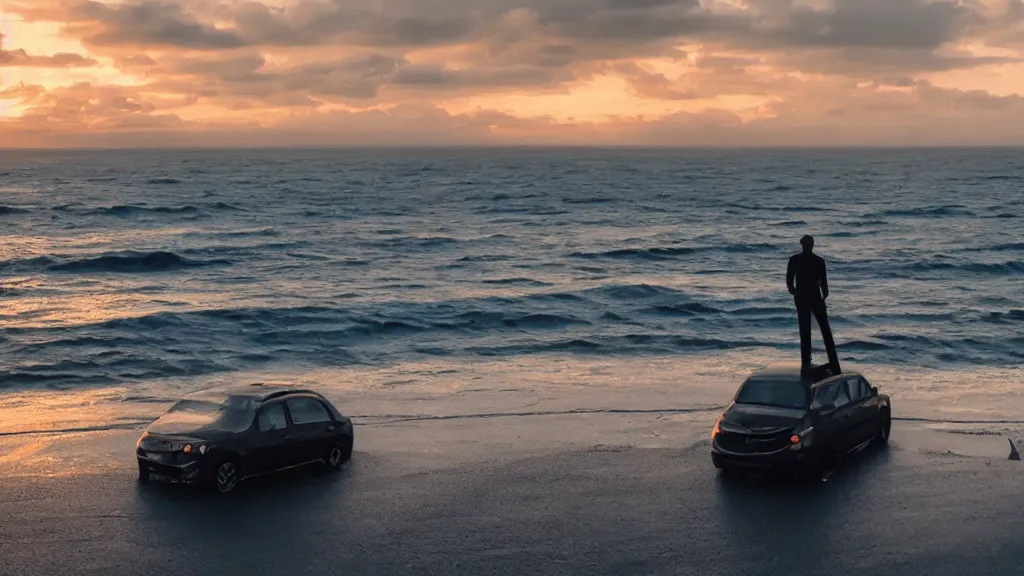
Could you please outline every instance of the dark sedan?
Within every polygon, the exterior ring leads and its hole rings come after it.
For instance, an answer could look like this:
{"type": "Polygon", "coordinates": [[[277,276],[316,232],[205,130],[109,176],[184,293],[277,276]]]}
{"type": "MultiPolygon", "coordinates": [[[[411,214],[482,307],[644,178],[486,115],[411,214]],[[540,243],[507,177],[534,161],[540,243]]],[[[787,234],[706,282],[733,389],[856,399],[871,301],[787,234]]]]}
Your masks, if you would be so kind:
{"type": "Polygon", "coordinates": [[[831,467],[839,460],[866,447],[873,442],[888,443],[891,424],[891,401],[859,373],[851,372],[819,378],[802,376],[799,365],[782,364],[769,367],[751,376],[741,385],[732,402],[715,424],[711,437],[711,455],[713,463],[718,469],[775,472],[821,472],[831,467]]]}
{"type": "Polygon", "coordinates": [[[322,463],[335,470],[351,457],[354,439],[353,423],[319,393],[287,386],[254,384],[206,390],[186,396],[146,429],[136,446],[140,480],[146,482],[152,474],[176,482],[214,488],[223,493],[232,491],[241,480],[314,463],[322,463]]]}

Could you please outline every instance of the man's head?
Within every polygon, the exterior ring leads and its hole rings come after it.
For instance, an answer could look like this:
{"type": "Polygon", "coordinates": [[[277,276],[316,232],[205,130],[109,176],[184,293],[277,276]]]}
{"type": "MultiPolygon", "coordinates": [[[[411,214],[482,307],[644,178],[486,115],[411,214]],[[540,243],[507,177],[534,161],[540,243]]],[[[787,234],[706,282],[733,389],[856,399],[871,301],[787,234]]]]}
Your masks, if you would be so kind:
{"type": "Polygon", "coordinates": [[[806,235],[801,238],[800,242],[803,248],[804,252],[809,253],[813,251],[814,245],[814,237],[810,235],[806,235]]]}

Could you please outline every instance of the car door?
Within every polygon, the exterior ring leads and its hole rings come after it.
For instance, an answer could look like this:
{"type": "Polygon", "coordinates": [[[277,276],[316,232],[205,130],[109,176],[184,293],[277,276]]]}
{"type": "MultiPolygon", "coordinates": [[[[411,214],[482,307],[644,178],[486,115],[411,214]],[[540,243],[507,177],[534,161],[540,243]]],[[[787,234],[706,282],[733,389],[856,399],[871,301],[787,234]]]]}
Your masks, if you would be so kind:
{"type": "Polygon", "coordinates": [[[847,385],[851,399],[851,403],[855,405],[856,409],[855,414],[856,424],[853,436],[856,438],[854,446],[858,445],[869,440],[876,433],[876,417],[877,411],[871,401],[872,397],[869,384],[861,377],[855,376],[847,379],[847,385]]]}
{"type": "Polygon", "coordinates": [[[835,418],[841,431],[842,438],[837,444],[843,452],[847,452],[859,444],[858,434],[860,414],[859,410],[860,406],[850,396],[849,379],[838,380],[838,392],[835,403],[836,407],[835,418]]]}
{"type": "Polygon", "coordinates": [[[834,451],[841,454],[851,448],[850,432],[856,426],[847,389],[842,379],[838,379],[831,382],[821,384],[816,391],[812,407],[818,414],[815,437],[817,442],[819,438],[831,444],[834,451]]]}
{"type": "Polygon", "coordinates": [[[259,474],[271,472],[287,466],[289,447],[289,436],[292,432],[288,420],[284,403],[280,401],[272,401],[260,407],[257,413],[257,431],[251,455],[247,464],[249,468],[247,474],[259,474]]]}
{"type": "Polygon", "coordinates": [[[287,398],[287,404],[294,430],[294,434],[297,440],[295,450],[292,456],[295,464],[301,464],[327,457],[328,441],[332,438],[337,426],[327,409],[319,399],[311,396],[295,396],[287,398]]]}

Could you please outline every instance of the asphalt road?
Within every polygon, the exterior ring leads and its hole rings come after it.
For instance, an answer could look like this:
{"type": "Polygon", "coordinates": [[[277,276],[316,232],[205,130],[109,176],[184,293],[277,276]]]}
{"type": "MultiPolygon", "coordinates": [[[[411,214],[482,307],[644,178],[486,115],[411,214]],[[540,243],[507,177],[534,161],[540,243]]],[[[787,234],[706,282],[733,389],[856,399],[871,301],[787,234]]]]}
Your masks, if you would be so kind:
{"type": "Polygon", "coordinates": [[[1024,571],[1024,466],[1020,462],[924,454],[897,448],[863,454],[837,471],[827,483],[791,483],[773,480],[720,477],[709,465],[705,444],[683,450],[607,448],[520,456],[481,463],[423,466],[421,460],[361,452],[339,473],[298,472],[248,483],[240,493],[224,498],[169,485],[138,485],[132,465],[99,475],[0,479],[0,573],[21,576],[84,574],[290,574],[432,574],[501,575],[548,574],[843,575],[900,574],[957,575],[1012,574],[1024,571]]]}

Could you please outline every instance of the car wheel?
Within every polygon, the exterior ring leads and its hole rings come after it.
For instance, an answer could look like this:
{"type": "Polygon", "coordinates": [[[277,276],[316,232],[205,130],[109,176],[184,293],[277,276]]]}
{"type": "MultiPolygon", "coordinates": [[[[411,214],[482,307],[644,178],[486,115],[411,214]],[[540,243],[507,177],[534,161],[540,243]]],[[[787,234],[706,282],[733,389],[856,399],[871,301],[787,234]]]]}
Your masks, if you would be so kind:
{"type": "Polygon", "coordinates": [[[884,411],[879,419],[879,429],[876,436],[879,445],[884,445],[888,443],[891,429],[891,417],[889,411],[884,411]]]}
{"type": "Polygon", "coordinates": [[[345,437],[342,445],[343,453],[343,461],[347,461],[351,459],[353,452],[354,440],[354,436],[350,435],[345,437]]]}
{"type": "Polygon", "coordinates": [[[351,458],[353,447],[353,437],[347,436],[341,440],[331,445],[326,460],[328,467],[334,470],[340,469],[343,463],[351,458]]]}
{"type": "Polygon", "coordinates": [[[214,485],[218,492],[223,493],[228,493],[234,490],[240,480],[240,470],[237,461],[232,459],[228,459],[221,462],[216,469],[214,476],[214,485]]]}

